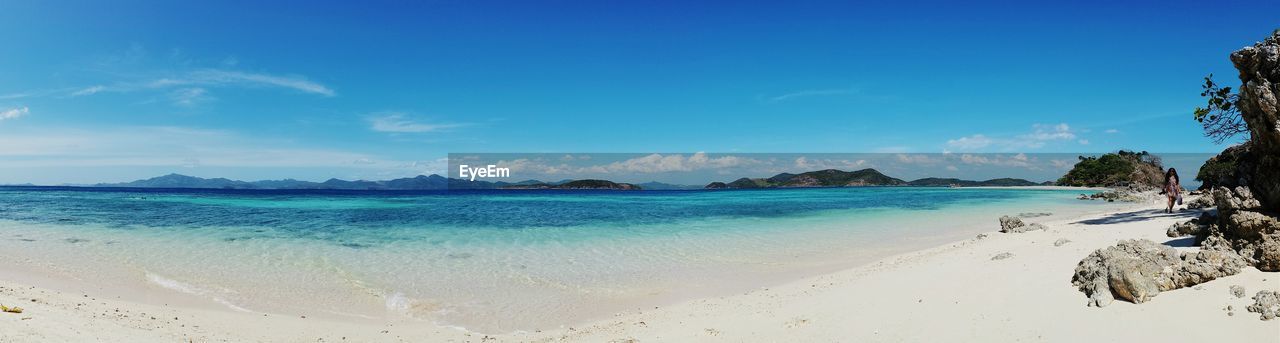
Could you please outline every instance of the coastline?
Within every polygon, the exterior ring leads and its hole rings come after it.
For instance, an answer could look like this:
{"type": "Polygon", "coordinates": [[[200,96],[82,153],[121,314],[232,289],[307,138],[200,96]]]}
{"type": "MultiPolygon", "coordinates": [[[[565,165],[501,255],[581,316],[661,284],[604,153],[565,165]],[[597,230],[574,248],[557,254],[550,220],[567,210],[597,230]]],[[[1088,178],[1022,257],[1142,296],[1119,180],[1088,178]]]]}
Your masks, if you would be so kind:
{"type": "Polygon", "coordinates": [[[0,268],[0,304],[24,306],[24,314],[0,313],[0,341],[77,341],[95,339],[162,341],[182,340],[275,341],[458,341],[494,338],[501,341],[722,340],[799,340],[926,341],[942,337],[965,341],[1051,341],[1153,339],[1188,340],[1194,335],[1250,341],[1273,338],[1280,321],[1260,322],[1255,315],[1242,310],[1250,300],[1231,297],[1226,288],[1235,284],[1244,285],[1250,295],[1260,289],[1280,289],[1280,276],[1249,268],[1240,274],[1206,283],[1199,289],[1183,289],[1164,293],[1149,303],[1138,305],[1122,302],[1103,308],[1086,308],[1086,297],[1069,284],[1076,262],[1092,251],[1131,237],[1183,245],[1163,234],[1172,223],[1194,217],[1199,211],[1186,211],[1172,215],[1158,214],[1153,204],[1136,204],[1125,209],[1044,222],[1050,230],[1016,234],[988,232],[985,239],[972,238],[887,257],[865,265],[736,294],[702,298],[649,309],[619,313],[612,318],[536,332],[517,332],[491,336],[406,318],[329,318],[240,312],[195,304],[145,290],[96,289],[82,282],[60,282],[15,272],[13,268],[0,268]],[[1191,325],[1222,328],[1202,333],[1167,330],[1191,325]],[[1013,258],[992,261],[994,254],[1012,252],[1013,258]],[[1143,220],[1107,221],[1120,216],[1140,216],[1143,220]],[[1052,243],[1061,237],[1073,241],[1060,247],[1052,243]],[[1230,304],[1236,309],[1232,317],[1222,309],[1230,304]],[[15,282],[15,275],[29,276],[15,282]]]}

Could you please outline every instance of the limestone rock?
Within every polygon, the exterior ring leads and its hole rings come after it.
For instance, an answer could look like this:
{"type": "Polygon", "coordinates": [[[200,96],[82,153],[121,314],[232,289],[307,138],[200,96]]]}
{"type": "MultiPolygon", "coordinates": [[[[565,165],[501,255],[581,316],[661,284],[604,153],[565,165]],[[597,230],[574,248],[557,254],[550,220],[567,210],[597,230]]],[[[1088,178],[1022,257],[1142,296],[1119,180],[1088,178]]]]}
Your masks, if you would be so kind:
{"type": "Polygon", "coordinates": [[[1023,227],[1025,224],[1022,220],[1016,217],[1007,216],[1007,215],[1005,216],[1001,216],[999,219],[1001,229],[1000,232],[1006,233],[1013,232],[1013,230],[1023,227]]]}
{"type": "Polygon", "coordinates": [[[1280,316],[1280,292],[1265,290],[1261,290],[1253,297],[1255,303],[1247,307],[1247,311],[1260,314],[1260,319],[1265,320],[1269,320],[1280,316]]]}
{"type": "Polygon", "coordinates": [[[1215,206],[1213,197],[1209,196],[1197,196],[1186,202],[1187,209],[1203,209],[1213,207],[1215,206]]]}
{"type": "Polygon", "coordinates": [[[1249,188],[1242,186],[1238,186],[1233,189],[1229,189],[1225,187],[1218,187],[1213,190],[1213,195],[1214,201],[1220,211],[1251,210],[1255,210],[1261,207],[1261,203],[1255,198],[1249,188]]]}
{"type": "Polygon", "coordinates": [[[1064,238],[1060,238],[1053,243],[1054,246],[1057,247],[1067,244],[1071,242],[1071,240],[1064,238]]]}
{"type": "Polygon", "coordinates": [[[1002,260],[1007,259],[1013,257],[1013,254],[1008,252],[1003,252],[992,257],[991,260],[1002,260]]]}
{"type": "Polygon", "coordinates": [[[1202,250],[1195,253],[1179,254],[1176,249],[1145,240],[1121,240],[1117,245],[1097,250],[1078,264],[1072,283],[1089,297],[1088,306],[1106,306],[1116,298],[1138,303],[1146,302],[1163,291],[1192,286],[1221,277],[1238,273],[1246,264],[1239,256],[1229,251],[1202,250]]]}
{"type": "Polygon", "coordinates": [[[1234,296],[1238,298],[1243,298],[1245,295],[1246,290],[1243,286],[1237,285],[1234,285],[1230,286],[1230,293],[1234,296]]]}
{"type": "Polygon", "coordinates": [[[1005,216],[1000,217],[1001,233],[1019,233],[1038,230],[1046,230],[1047,227],[1038,223],[1033,223],[1027,224],[1017,217],[1005,216]]]}
{"type": "Polygon", "coordinates": [[[1247,185],[1255,192],[1257,197],[1273,211],[1280,211],[1280,98],[1280,30],[1276,30],[1268,37],[1252,46],[1245,47],[1232,53],[1230,59],[1238,71],[1241,84],[1238,88],[1239,96],[1236,105],[1250,132],[1249,153],[1253,158],[1245,159],[1247,165],[1237,165],[1238,171],[1248,181],[1247,185]]]}
{"type": "Polygon", "coordinates": [[[1280,100],[1276,99],[1280,91],[1280,30],[1276,30],[1262,41],[1231,53],[1230,59],[1239,73],[1238,99],[1235,104],[1249,132],[1249,141],[1228,148],[1205,164],[1216,168],[1204,181],[1212,189],[1211,194],[1218,213],[1216,221],[1207,226],[1208,232],[1202,243],[1205,249],[1237,252],[1248,263],[1263,271],[1280,271],[1280,212],[1280,112],[1280,100]]]}

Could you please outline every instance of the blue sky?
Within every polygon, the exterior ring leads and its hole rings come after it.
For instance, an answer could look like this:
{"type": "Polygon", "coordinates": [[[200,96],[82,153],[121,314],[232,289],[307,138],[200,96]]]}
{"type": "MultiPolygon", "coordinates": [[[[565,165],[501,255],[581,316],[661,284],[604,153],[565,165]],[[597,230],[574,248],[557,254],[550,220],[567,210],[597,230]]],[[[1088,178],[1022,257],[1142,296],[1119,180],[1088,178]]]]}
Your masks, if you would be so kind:
{"type": "Polygon", "coordinates": [[[889,152],[893,153],[980,152],[1103,152],[1122,148],[1163,152],[1216,152],[1222,148],[1201,137],[1189,111],[1201,102],[1198,89],[1204,74],[1215,73],[1222,84],[1237,84],[1227,53],[1260,39],[1280,25],[1280,3],[1267,1],[1025,4],[1021,3],[649,2],[541,2],[411,1],[373,4],[313,2],[8,2],[0,9],[0,143],[0,183],[82,183],[129,180],[168,173],[248,179],[379,179],[445,172],[444,156],[452,152],[889,152]]]}

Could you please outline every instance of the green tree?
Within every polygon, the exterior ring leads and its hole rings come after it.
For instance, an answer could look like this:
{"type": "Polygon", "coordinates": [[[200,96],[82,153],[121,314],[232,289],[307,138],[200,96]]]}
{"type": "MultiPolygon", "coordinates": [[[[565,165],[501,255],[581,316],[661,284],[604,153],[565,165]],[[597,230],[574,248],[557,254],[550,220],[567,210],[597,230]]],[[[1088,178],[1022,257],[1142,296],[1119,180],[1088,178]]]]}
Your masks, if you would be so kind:
{"type": "Polygon", "coordinates": [[[1248,132],[1248,128],[1241,116],[1237,106],[1238,94],[1232,92],[1232,87],[1219,87],[1212,79],[1213,75],[1209,74],[1205,79],[1201,96],[1207,98],[1207,107],[1196,107],[1194,111],[1194,118],[1202,125],[1205,136],[1211,138],[1217,145],[1225,141],[1242,133],[1248,132]]]}

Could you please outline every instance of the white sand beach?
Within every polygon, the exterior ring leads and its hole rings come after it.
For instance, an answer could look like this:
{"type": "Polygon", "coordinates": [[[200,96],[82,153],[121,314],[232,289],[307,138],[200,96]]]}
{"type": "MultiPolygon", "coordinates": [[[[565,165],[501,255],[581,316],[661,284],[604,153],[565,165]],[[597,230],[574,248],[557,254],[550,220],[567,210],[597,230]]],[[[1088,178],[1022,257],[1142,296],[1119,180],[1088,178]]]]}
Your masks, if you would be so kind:
{"type": "Polygon", "coordinates": [[[571,341],[575,342],[682,341],[852,341],[905,342],[963,341],[974,342],[1187,341],[1280,342],[1280,320],[1261,321],[1258,314],[1245,311],[1258,289],[1280,290],[1280,273],[1266,273],[1252,269],[1194,287],[1164,292],[1143,305],[1120,301],[1103,308],[1086,307],[1087,297],[1070,284],[1076,264],[1091,252],[1122,239],[1145,238],[1190,251],[1191,238],[1167,238],[1164,232],[1171,224],[1197,216],[1197,210],[1165,215],[1154,205],[1043,223],[1049,230],[1023,233],[999,233],[995,218],[991,218],[993,230],[983,238],[974,238],[920,251],[890,257],[868,265],[747,292],[619,313],[613,319],[567,325],[554,330],[485,335],[415,320],[308,318],[296,315],[245,313],[191,299],[185,294],[154,289],[101,289],[90,284],[92,280],[70,280],[4,266],[0,273],[0,304],[23,307],[23,313],[0,313],[0,342],[136,341],[407,342],[571,341]],[[1228,292],[1231,285],[1245,286],[1247,296],[1239,298],[1228,292]],[[1013,256],[1002,259],[992,258],[1005,252],[1013,256]],[[1058,247],[1055,242],[1064,239],[1071,241],[1058,247]]]}

